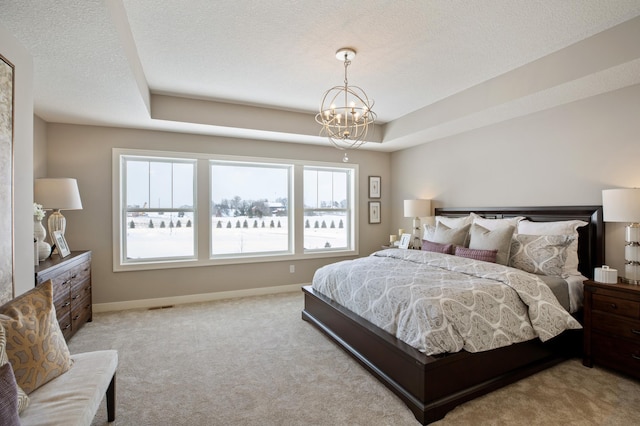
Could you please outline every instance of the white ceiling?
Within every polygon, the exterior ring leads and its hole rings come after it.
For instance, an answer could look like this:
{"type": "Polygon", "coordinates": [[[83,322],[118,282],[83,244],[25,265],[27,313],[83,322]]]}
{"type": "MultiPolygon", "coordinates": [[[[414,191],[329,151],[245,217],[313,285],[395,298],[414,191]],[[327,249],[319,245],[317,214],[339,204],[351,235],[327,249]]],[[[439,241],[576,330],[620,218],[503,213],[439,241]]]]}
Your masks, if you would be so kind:
{"type": "Polygon", "coordinates": [[[313,118],[324,90],[343,82],[343,66],[333,55],[338,48],[350,46],[359,52],[349,69],[349,83],[361,86],[374,101],[379,124],[374,142],[365,145],[365,149],[393,151],[613,90],[640,83],[640,0],[367,0],[363,2],[303,0],[208,0],[170,1],[144,0],[0,0],[0,24],[16,37],[33,56],[35,113],[48,122],[131,127],[291,142],[326,144],[313,118]]]}

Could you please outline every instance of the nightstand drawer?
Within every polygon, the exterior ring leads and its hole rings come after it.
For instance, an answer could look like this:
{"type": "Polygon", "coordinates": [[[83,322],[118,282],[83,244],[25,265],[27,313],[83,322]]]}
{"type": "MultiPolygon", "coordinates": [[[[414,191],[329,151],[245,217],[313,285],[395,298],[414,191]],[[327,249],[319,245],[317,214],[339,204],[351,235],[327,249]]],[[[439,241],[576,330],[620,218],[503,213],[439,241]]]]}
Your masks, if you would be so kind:
{"type": "Polygon", "coordinates": [[[640,321],[635,321],[622,318],[599,312],[592,312],[592,329],[598,331],[630,339],[637,342],[640,346],[640,321]]]}
{"type": "Polygon", "coordinates": [[[632,300],[623,299],[596,293],[592,297],[592,311],[599,311],[626,317],[633,319],[640,319],[640,302],[632,300]]]}
{"type": "Polygon", "coordinates": [[[630,342],[625,340],[607,337],[598,333],[593,333],[592,337],[593,343],[593,360],[597,363],[616,369],[620,370],[626,373],[640,378],[640,344],[630,342]]]}

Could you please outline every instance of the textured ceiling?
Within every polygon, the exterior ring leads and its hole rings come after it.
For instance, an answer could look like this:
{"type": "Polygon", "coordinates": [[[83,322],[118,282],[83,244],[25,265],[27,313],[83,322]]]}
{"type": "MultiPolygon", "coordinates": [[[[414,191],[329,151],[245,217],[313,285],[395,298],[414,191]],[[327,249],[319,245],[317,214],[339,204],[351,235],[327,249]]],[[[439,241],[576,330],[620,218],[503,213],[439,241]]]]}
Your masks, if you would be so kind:
{"type": "Polygon", "coordinates": [[[16,37],[34,57],[35,112],[48,122],[56,122],[146,128],[303,143],[325,143],[313,118],[323,91],[342,82],[343,67],[333,54],[339,47],[350,46],[359,51],[349,70],[349,82],[361,86],[374,101],[380,124],[373,142],[364,148],[392,151],[627,86],[640,82],[640,0],[417,0],[413,1],[369,0],[365,2],[325,1],[200,0],[160,2],[156,0],[56,1],[0,1],[0,24],[16,37]]]}

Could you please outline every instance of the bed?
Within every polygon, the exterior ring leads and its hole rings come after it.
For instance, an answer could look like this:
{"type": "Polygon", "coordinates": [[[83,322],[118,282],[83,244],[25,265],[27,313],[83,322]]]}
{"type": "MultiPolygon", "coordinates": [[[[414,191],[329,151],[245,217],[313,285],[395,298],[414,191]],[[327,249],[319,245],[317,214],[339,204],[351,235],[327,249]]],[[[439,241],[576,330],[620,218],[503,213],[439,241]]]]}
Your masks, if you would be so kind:
{"type": "MultiPolygon", "coordinates": [[[[317,328],[355,359],[402,400],[423,425],[443,418],[448,412],[458,405],[552,366],[570,357],[578,355],[581,347],[582,329],[570,329],[544,342],[537,338],[494,349],[472,352],[463,349],[457,352],[428,355],[363,318],[311,287],[303,287],[304,307],[301,318],[317,328]]],[[[584,277],[591,278],[595,267],[602,265],[604,257],[604,245],[602,211],[600,206],[563,207],[504,208],[482,208],[474,209],[452,208],[438,208],[435,212],[436,216],[455,218],[467,217],[472,213],[484,218],[500,219],[524,217],[531,223],[583,220],[587,225],[578,228],[578,270],[584,277]]],[[[579,308],[573,315],[575,319],[582,320],[579,308]]]]}

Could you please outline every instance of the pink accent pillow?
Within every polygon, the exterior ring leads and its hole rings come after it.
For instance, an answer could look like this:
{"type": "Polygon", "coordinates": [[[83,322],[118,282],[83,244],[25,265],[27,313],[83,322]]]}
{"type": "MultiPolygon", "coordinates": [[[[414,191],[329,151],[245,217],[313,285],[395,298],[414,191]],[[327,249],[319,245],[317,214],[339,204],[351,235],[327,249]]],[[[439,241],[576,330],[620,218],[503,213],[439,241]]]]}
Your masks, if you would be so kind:
{"type": "Polygon", "coordinates": [[[456,256],[462,257],[488,262],[496,263],[497,250],[490,250],[472,249],[459,246],[456,246],[455,251],[456,256]]]}
{"type": "Polygon", "coordinates": [[[422,240],[422,250],[425,251],[441,253],[446,254],[453,254],[453,244],[445,244],[433,242],[426,240],[422,240]]]}

